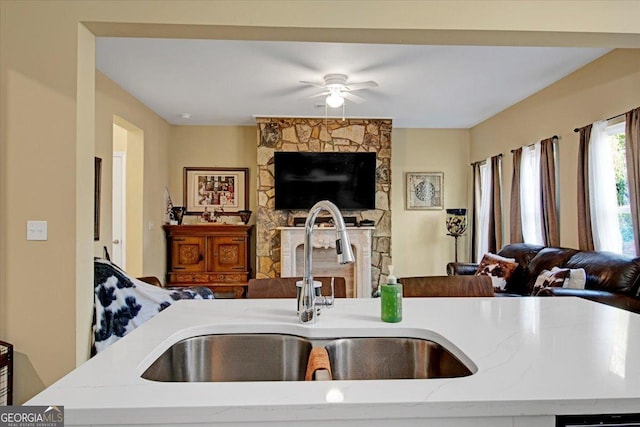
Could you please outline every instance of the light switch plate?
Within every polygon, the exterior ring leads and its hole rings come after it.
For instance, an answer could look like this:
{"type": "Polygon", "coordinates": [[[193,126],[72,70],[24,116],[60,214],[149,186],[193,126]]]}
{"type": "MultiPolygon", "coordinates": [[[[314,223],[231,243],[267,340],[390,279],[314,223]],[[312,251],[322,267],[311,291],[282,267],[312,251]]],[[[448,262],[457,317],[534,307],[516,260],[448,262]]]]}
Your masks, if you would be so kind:
{"type": "Polygon", "coordinates": [[[40,241],[44,241],[48,240],[47,231],[47,221],[27,221],[27,240],[40,241]]]}

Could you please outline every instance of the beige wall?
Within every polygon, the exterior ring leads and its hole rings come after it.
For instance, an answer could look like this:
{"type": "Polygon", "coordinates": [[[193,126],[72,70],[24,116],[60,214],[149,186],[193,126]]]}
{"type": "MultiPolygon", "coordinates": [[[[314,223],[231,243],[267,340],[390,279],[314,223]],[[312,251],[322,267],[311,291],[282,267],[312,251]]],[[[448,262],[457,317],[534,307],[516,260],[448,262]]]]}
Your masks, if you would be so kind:
{"type": "MultiPolygon", "coordinates": [[[[101,204],[101,228],[100,241],[95,243],[94,252],[96,256],[102,256],[102,248],[105,244],[112,253],[112,215],[111,208],[113,133],[114,120],[121,126],[130,128],[128,134],[134,141],[128,141],[127,154],[133,156],[127,164],[143,164],[143,176],[136,179],[143,182],[142,198],[138,192],[127,201],[128,205],[139,204],[138,210],[142,210],[142,218],[137,220],[135,224],[127,224],[128,232],[136,237],[138,249],[131,254],[127,253],[127,262],[132,262],[133,274],[139,275],[163,277],[165,273],[165,242],[162,226],[164,219],[164,188],[169,185],[169,151],[170,125],[143,104],[101,73],[96,71],[96,156],[103,158],[103,166],[101,204]],[[136,153],[143,159],[135,161],[136,153]],[[130,150],[130,145],[137,146],[136,150],[130,150]]],[[[136,182],[134,171],[127,170],[128,176],[136,182]]]]}
{"type": "Polygon", "coordinates": [[[511,149],[536,142],[554,135],[559,135],[559,177],[561,246],[578,248],[577,221],[577,164],[578,134],[573,132],[574,128],[584,126],[598,120],[602,120],[640,106],[640,49],[617,49],[536,94],[471,129],[471,161],[476,161],[503,152],[503,193],[506,243],[508,241],[509,219],[509,197],[511,189],[512,163],[511,149]]]}
{"type": "MultiPolygon", "coordinates": [[[[340,15],[325,2],[251,1],[163,1],[28,1],[2,0],[0,8],[0,337],[16,344],[16,403],[64,375],[86,357],[91,300],[93,230],[92,225],[92,158],[102,146],[94,137],[101,134],[93,120],[94,96],[98,96],[92,88],[93,34],[201,37],[278,40],[359,41],[470,44],[583,45],[640,47],[640,28],[637,24],[640,3],[617,1],[572,2],[502,1],[422,2],[379,1],[363,7],[360,1],[339,1],[340,15]],[[26,242],[25,227],[27,219],[43,219],[49,221],[49,240],[45,242],[26,242]]],[[[164,240],[158,229],[162,215],[162,195],[144,193],[144,216],[156,227],[144,240],[145,273],[154,274],[165,267],[151,265],[164,251],[164,240]]],[[[165,150],[150,153],[145,149],[145,179],[162,175],[168,162],[165,150]]],[[[124,114],[125,118],[145,130],[145,141],[166,145],[163,133],[149,132],[139,121],[124,114]]]]}
{"type": "MultiPolygon", "coordinates": [[[[93,165],[77,165],[78,137],[76,110],[78,29],[75,18],[61,16],[47,23],[48,18],[40,14],[18,17],[21,12],[12,8],[20,4],[0,2],[0,51],[0,122],[2,187],[0,191],[0,234],[1,238],[0,275],[0,337],[14,344],[16,353],[14,380],[17,404],[43,386],[50,384],[76,366],[76,222],[77,204],[76,171],[86,169],[85,183],[91,190],[93,186],[93,165]],[[48,241],[25,241],[26,220],[48,220],[48,241]],[[52,26],[54,22],[58,29],[54,32],[52,26]]],[[[83,207],[91,218],[93,208],[90,200],[83,200],[83,207]]],[[[92,238],[86,229],[85,244],[89,243],[89,258],[92,238]]],[[[89,151],[93,151],[93,140],[88,134],[89,151]]],[[[92,154],[84,159],[86,163],[93,163],[92,154]]]]}
{"type": "MultiPolygon", "coordinates": [[[[144,233],[143,198],[139,196],[144,193],[144,131],[121,117],[114,114],[113,119],[113,152],[123,153],[125,165],[124,180],[124,207],[123,212],[125,223],[124,232],[117,236],[113,229],[113,222],[109,224],[111,229],[108,242],[111,247],[112,260],[117,261],[114,244],[115,239],[121,240],[119,244],[124,252],[124,259],[117,264],[132,276],[137,277],[143,276],[143,237],[144,233]]],[[[111,193],[106,195],[107,203],[113,220],[113,203],[107,201],[114,199],[113,186],[111,193]]],[[[157,191],[157,185],[152,182],[148,191],[157,191]]],[[[103,253],[98,249],[97,254],[103,253]]]]}
{"type": "MultiPolygon", "coordinates": [[[[171,126],[170,137],[169,175],[170,179],[169,191],[174,205],[183,205],[183,167],[229,167],[234,168],[249,167],[249,209],[256,212],[256,200],[257,128],[253,126],[171,126]]],[[[197,216],[186,216],[184,222],[189,223],[197,221],[197,216]]],[[[254,222],[254,217],[250,223],[254,222]]]]}
{"type": "MultiPolygon", "coordinates": [[[[467,199],[469,175],[469,130],[433,129],[393,129],[392,181],[392,256],[396,274],[400,277],[435,275],[446,275],[446,264],[454,259],[454,239],[446,235],[445,210],[405,210],[405,172],[444,172],[444,208],[460,208],[469,207],[467,199]]],[[[465,249],[467,237],[460,237],[459,242],[459,261],[469,261],[465,249]]]]}
{"type": "MultiPolygon", "coordinates": [[[[253,126],[172,126],[170,134],[170,156],[169,171],[170,181],[169,190],[174,206],[184,205],[183,198],[183,167],[214,167],[249,168],[249,208],[253,213],[249,223],[255,225],[257,206],[256,196],[257,192],[257,128],[253,126]]],[[[253,275],[255,275],[256,236],[254,227],[251,239],[251,264],[253,275]]],[[[192,223],[198,221],[198,215],[184,216],[183,223],[192,223]]],[[[230,220],[240,220],[236,217],[229,217],[230,220]]]]}

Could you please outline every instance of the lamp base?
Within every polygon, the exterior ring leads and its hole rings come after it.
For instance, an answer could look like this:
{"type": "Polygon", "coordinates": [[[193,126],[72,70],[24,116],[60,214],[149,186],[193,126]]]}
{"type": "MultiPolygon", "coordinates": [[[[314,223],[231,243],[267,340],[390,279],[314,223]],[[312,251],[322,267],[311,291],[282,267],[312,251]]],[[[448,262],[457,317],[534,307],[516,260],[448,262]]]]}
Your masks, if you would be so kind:
{"type": "Polygon", "coordinates": [[[464,234],[455,234],[449,233],[446,235],[454,237],[454,262],[458,263],[458,238],[464,234]]]}

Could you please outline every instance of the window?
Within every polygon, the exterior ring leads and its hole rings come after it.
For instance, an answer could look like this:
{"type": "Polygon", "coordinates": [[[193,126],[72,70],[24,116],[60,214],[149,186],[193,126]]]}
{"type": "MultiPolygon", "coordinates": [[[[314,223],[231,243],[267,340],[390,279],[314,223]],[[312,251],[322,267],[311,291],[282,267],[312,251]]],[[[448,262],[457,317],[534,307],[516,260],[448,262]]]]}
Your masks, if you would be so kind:
{"type": "Polygon", "coordinates": [[[537,143],[533,145],[523,147],[520,171],[520,194],[521,216],[523,239],[525,243],[543,245],[544,239],[542,229],[541,183],[540,178],[540,158],[541,144],[537,143]]]}
{"type": "Polygon", "coordinates": [[[613,167],[616,193],[616,208],[618,227],[621,237],[621,253],[630,256],[636,256],[635,251],[634,238],[629,201],[629,186],[627,176],[627,171],[625,141],[625,121],[616,124],[612,124],[607,127],[607,133],[609,145],[612,155],[613,167]]]}
{"type": "Polygon", "coordinates": [[[601,121],[593,124],[589,146],[589,177],[590,205],[594,244],[595,249],[635,256],[634,239],[629,202],[629,189],[627,177],[625,138],[625,121],[610,124],[605,121],[601,121]]]}

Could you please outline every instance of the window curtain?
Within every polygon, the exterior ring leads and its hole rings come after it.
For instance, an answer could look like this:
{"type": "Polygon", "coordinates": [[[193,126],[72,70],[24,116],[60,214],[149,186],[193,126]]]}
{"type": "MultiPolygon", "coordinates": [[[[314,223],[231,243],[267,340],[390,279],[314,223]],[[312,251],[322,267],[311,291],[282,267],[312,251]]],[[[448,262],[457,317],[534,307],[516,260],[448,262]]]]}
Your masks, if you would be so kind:
{"type": "Polygon", "coordinates": [[[540,245],[544,245],[544,239],[542,227],[542,214],[541,210],[542,206],[541,200],[540,171],[541,143],[536,144],[522,148],[520,192],[521,214],[523,241],[527,243],[540,245]]]}
{"type": "Polygon", "coordinates": [[[625,138],[625,143],[627,167],[627,178],[629,185],[629,194],[631,215],[634,235],[635,237],[635,250],[636,256],[640,256],[640,107],[626,113],[625,138]]]}
{"type": "Polygon", "coordinates": [[[607,129],[607,121],[597,121],[592,127],[589,145],[589,190],[591,219],[594,247],[596,251],[608,251],[622,253],[622,240],[619,227],[616,194],[615,178],[613,161],[607,129]]]}
{"type": "Polygon", "coordinates": [[[522,147],[512,151],[513,155],[513,162],[512,181],[510,203],[510,243],[516,243],[523,242],[521,214],[520,191],[520,184],[521,176],[520,172],[522,156],[522,147]]]}
{"type": "Polygon", "coordinates": [[[480,213],[481,191],[481,162],[472,163],[473,185],[473,209],[471,233],[471,254],[470,258],[472,262],[476,262],[480,261],[477,257],[479,220],[480,213]]]}
{"type": "Polygon", "coordinates": [[[545,246],[557,247],[560,246],[560,239],[558,213],[556,193],[555,143],[557,142],[557,137],[553,137],[540,142],[540,185],[541,207],[541,224],[543,241],[545,246]]]}
{"type": "Polygon", "coordinates": [[[488,158],[483,162],[474,163],[474,222],[476,226],[473,231],[473,238],[472,259],[477,262],[488,252],[496,253],[502,245],[501,168],[501,155],[488,158]]]}
{"type": "Polygon", "coordinates": [[[579,129],[578,175],[577,195],[578,199],[578,227],[579,249],[583,251],[594,251],[593,233],[591,223],[590,201],[589,188],[589,143],[591,136],[592,125],[579,129]]]}
{"type": "Polygon", "coordinates": [[[502,248],[503,235],[502,234],[502,196],[501,173],[501,161],[502,155],[490,157],[491,168],[490,172],[491,187],[491,191],[489,203],[489,230],[487,238],[488,242],[488,251],[494,253],[502,248]]]}
{"type": "Polygon", "coordinates": [[[476,260],[481,260],[484,254],[490,251],[489,246],[489,218],[491,211],[491,207],[490,205],[492,188],[491,183],[491,161],[489,157],[485,162],[479,165],[480,173],[480,188],[478,212],[478,228],[476,234],[477,239],[476,256],[476,260]]]}

